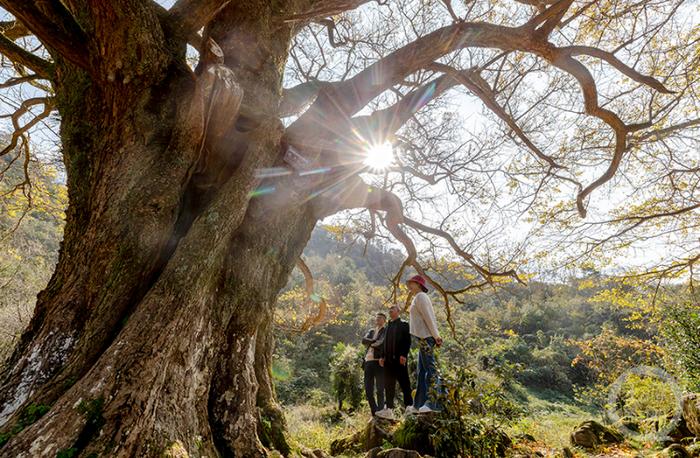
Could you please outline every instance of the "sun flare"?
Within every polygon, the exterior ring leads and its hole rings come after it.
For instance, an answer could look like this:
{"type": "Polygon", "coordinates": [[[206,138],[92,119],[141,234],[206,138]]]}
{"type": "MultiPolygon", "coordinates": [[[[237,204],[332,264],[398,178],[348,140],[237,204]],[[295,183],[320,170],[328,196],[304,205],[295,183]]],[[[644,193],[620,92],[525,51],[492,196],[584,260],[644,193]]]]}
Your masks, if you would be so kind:
{"type": "Polygon", "coordinates": [[[385,142],[385,143],[369,145],[366,151],[366,156],[363,163],[373,171],[382,171],[387,169],[392,163],[394,158],[393,147],[389,142],[385,142]]]}

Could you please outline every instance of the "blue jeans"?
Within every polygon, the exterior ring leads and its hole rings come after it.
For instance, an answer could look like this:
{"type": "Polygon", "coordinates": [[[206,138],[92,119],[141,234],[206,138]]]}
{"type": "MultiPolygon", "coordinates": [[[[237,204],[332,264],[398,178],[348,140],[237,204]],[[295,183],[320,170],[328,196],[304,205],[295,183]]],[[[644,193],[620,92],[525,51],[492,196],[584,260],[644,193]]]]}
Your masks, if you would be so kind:
{"type": "Polygon", "coordinates": [[[434,350],[436,343],[434,337],[429,337],[425,339],[421,339],[414,336],[414,338],[419,347],[419,351],[417,369],[417,386],[414,407],[417,409],[425,405],[434,410],[441,410],[435,398],[435,392],[441,392],[441,384],[437,371],[434,350]],[[433,386],[433,391],[429,390],[433,386]]]}

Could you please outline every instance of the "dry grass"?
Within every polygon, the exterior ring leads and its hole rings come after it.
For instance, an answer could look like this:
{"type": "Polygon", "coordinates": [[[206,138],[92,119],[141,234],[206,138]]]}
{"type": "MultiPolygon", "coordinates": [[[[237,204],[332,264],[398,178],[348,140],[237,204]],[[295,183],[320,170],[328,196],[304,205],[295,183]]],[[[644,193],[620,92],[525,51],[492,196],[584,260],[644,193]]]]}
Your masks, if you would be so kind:
{"type": "Polygon", "coordinates": [[[285,411],[289,433],[292,439],[299,444],[312,449],[320,448],[328,452],[330,447],[330,443],[335,439],[349,435],[362,428],[370,418],[370,411],[365,408],[353,414],[337,413],[333,407],[329,406],[322,407],[308,404],[285,406],[285,411]]]}

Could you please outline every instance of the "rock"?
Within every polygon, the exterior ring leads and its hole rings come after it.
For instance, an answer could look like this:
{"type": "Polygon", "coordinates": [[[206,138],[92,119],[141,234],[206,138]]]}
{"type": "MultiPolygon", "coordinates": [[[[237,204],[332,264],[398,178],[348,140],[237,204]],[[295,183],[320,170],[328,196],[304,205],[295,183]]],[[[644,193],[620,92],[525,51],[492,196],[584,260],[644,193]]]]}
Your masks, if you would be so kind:
{"type": "Polygon", "coordinates": [[[664,449],[661,456],[669,458],[691,458],[691,456],[688,452],[682,445],[678,444],[673,444],[668,447],[664,449]]]}
{"type": "Polygon", "coordinates": [[[333,458],[327,453],[321,449],[311,449],[303,447],[300,451],[301,456],[305,458],[333,458]]]}
{"type": "Polygon", "coordinates": [[[693,433],[688,428],[685,419],[681,417],[677,422],[672,425],[673,415],[669,414],[669,415],[646,418],[640,422],[640,428],[645,432],[662,432],[668,436],[659,443],[667,447],[669,444],[681,442],[684,438],[692,437],[693,433]]]}
{"type": "Polygon", "coordinates": [[[594,421],[586,421],[579,425],[570,435],[570,441],[572,445],[581,447],[591,449],[603,444],[622,443],[624,438],[619,432],[612,430],[594,421]]]}
{"type": "Polygon", "coordinates": [[[616,422],[613,426],[617,429],[622,431],[627,430],[636,433],[640,433],[640,425],[638,420],[634,418],[628,417],[623,417],[616,422]]]}
{"type": "Polygon", "coordinates": [[[695,437],[700,437],[700,396],[696,393],[683,395],[682,404],[682,415],[688,429],[695,437]]]}
{"type": "MultiPolygon", "coordinates": [[[[685,420],[682,416],[680,419],[668,433],[668,436],[675,442],[679,442],[686,438],[695,436],[689,428],[685,420]]],[[[667,420],[672,421],[672,417],[667,420]]]]}
{"type": "Polygon", "coordinates": [[[330,447],[330,451],[331,455],[338,455],[350,452],[366,452],[380,446],[387,440],[391,440],[391,429],[397,421],[372,417],[363,430],[358,431],[352,435],[332,441],[330,447]]]}

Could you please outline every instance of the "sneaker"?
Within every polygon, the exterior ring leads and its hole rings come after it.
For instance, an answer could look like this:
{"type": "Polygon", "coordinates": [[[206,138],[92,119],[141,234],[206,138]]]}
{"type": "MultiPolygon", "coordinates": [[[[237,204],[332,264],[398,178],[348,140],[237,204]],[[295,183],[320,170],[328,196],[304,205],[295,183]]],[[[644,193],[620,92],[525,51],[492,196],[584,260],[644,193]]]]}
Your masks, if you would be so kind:
{"type": "Polygon", "coordinates": [[[423,414],[427,413],[438,412],[438,410],[431,409],[431,408],[426,405],[423,406],[419,408],[421,409],[418,409],[418,413],[423,414]]]}
{"type": "Polygon", "coordinates": [[[388,408],[384,408],[383,410],[377,411],[375,415],[378,417],[390,420],[394,420],[394,415],[393,410],[388,408]]]}
{"type": "Polygon", "coordinates": [[[408,405],[405,410],[405,414],[408,415],[416,414],[419,411],[412,405],[408,405]]]}

